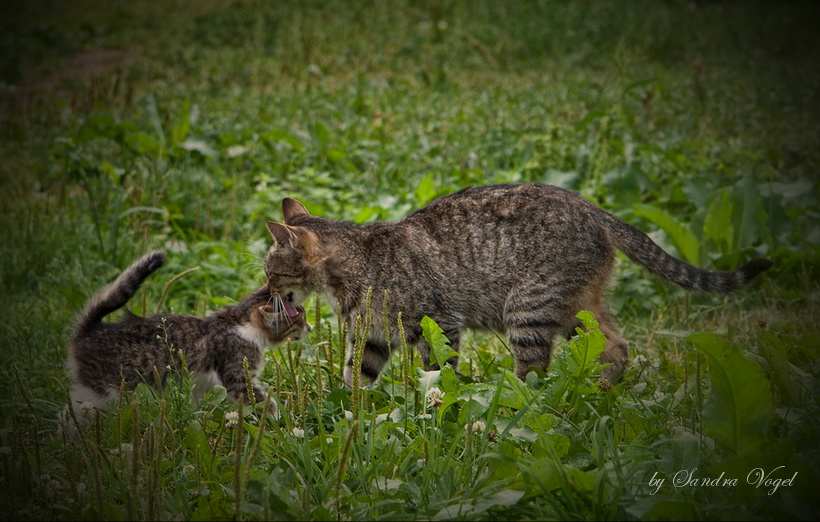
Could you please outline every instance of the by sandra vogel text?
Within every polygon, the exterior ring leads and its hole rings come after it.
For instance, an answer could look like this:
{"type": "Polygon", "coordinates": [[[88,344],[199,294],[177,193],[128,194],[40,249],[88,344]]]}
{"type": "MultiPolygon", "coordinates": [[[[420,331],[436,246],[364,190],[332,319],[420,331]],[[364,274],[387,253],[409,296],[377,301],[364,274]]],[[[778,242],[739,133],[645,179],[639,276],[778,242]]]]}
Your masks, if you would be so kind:
{"type": "MultiPolygon", "coordinates": [[[[758,488],[766,490],[768,495],[773,495],[779,488],[793,486],[799,472],[795,472],[790,476],[783,470],[786,466],[780,466],[771,470],[767,471],[762,468],[754,468],[744,478],[746,483],[758,488]]],[[[701,477],[697,475],[697,468],[679,470],[670,477],[670,484],[676,489],[687,487],[735,487],[740,483],[740,479],[727,476],[725,472],[716,477],[701,477]]],[[[655,472],[649,482],[649,487],[654,489],[649,493],[655,495],[666,482],[666,478],[658,477],[659,473],[655,472]]]]}

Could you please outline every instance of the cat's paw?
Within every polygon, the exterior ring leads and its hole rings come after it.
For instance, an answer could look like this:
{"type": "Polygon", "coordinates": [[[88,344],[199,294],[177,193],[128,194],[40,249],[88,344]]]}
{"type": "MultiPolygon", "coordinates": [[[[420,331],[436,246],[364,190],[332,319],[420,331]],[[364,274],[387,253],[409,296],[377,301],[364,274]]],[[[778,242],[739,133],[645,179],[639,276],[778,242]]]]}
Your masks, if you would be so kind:
{"type": "MultiPolygon", "coordinates": [[[[368,376],[363,373],[360,373],[359,383],[359,387],[363,389],[369,387],[375,383],[376,379],[368,376]]],[[[344,376],[345,381],[348,387],[352,388],[354,383],[353,382],[353,371],[352,366],[345,367],[344,376]]]]}

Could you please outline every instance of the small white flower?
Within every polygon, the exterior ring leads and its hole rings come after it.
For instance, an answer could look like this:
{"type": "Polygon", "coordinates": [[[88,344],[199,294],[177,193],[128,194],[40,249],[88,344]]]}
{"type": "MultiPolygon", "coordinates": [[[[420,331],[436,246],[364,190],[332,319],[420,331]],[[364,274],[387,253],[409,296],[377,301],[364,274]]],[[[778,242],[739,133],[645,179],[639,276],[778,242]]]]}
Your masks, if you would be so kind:
{"type": "Polygon", "coordinates": [[[476,433],[480,433],[485,431],[486,427],[485,421],[477,420],[471,424],[471,428],[472,432],[476,433]]]}
{"type": "Polygon", "coordinates": [[[443,398],[446,392],[442,392],[438,387],[432,387],[426,392],[426,397],[428,401],[428,408],[434,409],[440,407],[443,403],[443,398]]]}
{"type": "Polygon", "coordinates": [[[432,418],[432,415],[428,413],[424,414],[419,414],[417,417],[417,419],[422,420],[428,420],[432,418]]]}
{"type": "Polygon", "coordinates": [[[86,490],[86,484],[83,482],[79,482],[75,487],[77,494],[82,495],[86,490]]]}
{"type": "Polygon", "coordinates": [[[346,410],[344,411],[345,419],[349,422],[351,422],[353,419],[353,415],[352,411],[348,411],[346,410]]]}
{"type": "Polygon", "coordinates": [[[292,432],[295,437],[302,438],[305,436],[305,430],[297,427],[293,428],[292,432]]]}
{"type": "Polygon", "coordinates": [[[225,414],[225,420],[227,428],[231,428],[235,427],[238,423],[239,415],[238,417],[238,412],[234,411],[230,411],[225,414]]]}
{"type": "Polygon", "coordinates": [[[637,355],[633,360],[635,365],[642,365],[646,363],[647,362],[647,358],[643,355],[637,355]]]}
{"type": "Polygon", "coordinates": [[[183,466],[181,470],[182,474],[187,476],[192,474],[195,470],[195,468],[192,464],[188,464],[184,466],[183,466]]]}
{"type": "Polygon", "coordinates": [[[331,437],[327,437],[326,440],[326,442],[328,445],[333,443],[334,439],[331,437]]]}

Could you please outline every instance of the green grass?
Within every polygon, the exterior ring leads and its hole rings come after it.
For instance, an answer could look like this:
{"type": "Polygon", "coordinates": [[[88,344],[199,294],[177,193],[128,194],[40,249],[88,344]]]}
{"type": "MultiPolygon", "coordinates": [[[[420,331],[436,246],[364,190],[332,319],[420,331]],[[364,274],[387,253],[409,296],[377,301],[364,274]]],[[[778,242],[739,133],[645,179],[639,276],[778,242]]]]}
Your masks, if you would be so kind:
{"type": "Polygon", "coordinates": [[[73,2],[3,2],[0,43],[0,260],[0,519],[726,519],[815,519],[818,511],[818,317],[820,76],[816,9],[808,2],[724,2],[261,1],[136,3],[84,0],[73,2]],[[690,295],[648,276],[625,258],[617,265],[611,301],[631,351],[624,382],[607,393],[597,390],[593,359],[601,340],[594,326],[560,347],[549,373],[517,382],[503,337],[474,333],[464,338],[459,372],[421,373],[413,351],[399,348],[376,388],[355,395],[342,384],[340,328],[333,310],[319,297],[306,303],[315,328],[306,342],[271,348],[262,378],[286,414],[280,421],[235,404],[217,387],[198,406],[190,403],[190,381],[170,382],[162,392],[142,387],[96,417],[73,439],[60,434],[57,419],[70,384],[63,364],[74,317],[93,293],[149,249],[166,248],[170,259],[130,304],[135,313],[205,313],[235,301],[263,281],[262,257],[269,240],[264,221],[281,219],[281,198],[296,197],[314,214],[360,222],[398,219],[438,196],[468,185],[536,180],[571,188],[648,232],[670,252],[706,268],[731,269],[753,257],[770,257],[776,265],[748,288],[728,297],[690,295]],[[439,409],[428,409],[425,391],[434,386],[445,392],[439,409]],[[781,482],[748,484],[758,468],[781,482]],[[165,284],[192,267],[200,268],[171,283],[161,304],[165,284]],[[738,483],[699,484],[722,476],[738,483]]]}

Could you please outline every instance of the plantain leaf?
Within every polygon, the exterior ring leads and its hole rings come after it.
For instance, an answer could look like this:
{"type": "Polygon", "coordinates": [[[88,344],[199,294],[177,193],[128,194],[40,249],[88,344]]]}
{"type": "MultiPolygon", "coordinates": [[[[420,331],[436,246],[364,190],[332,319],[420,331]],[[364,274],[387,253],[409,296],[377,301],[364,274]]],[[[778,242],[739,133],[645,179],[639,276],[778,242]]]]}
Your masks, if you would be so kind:
{"type": "Polygon", "coordinates": [[[705,218],[704,227],[704,236],[712,240],[722,254],[726,254],[732,251],[734,243],[734,226],[733,221],[734,199],[726,189],[722,189],[719,194],[712,202],[705,218]]]}
{"type": "Polygon", "coordinates": [[[713,335],[699,333],[687,336],[709,360],[709,373],[711,380],[711,394],[703,409],[702,416],[705,434],[733,453],[739,455],[750,455],[758,452],[762,444],[768,440],[769,432],[769,422],[772,412],[772,399],[769,382],[758,365],[749,359],[734,345],[713,335]]]}
{"type": "Polygon", "coordinates": [[[671,215],[661,209],[645,204],[635,204],[634,211],[637,216],[646,218],[664,230],[686,261],[691,264],[696,265],[700,264],[700,248],[698,240],[692,231],[678,221],[671,215]]]}

